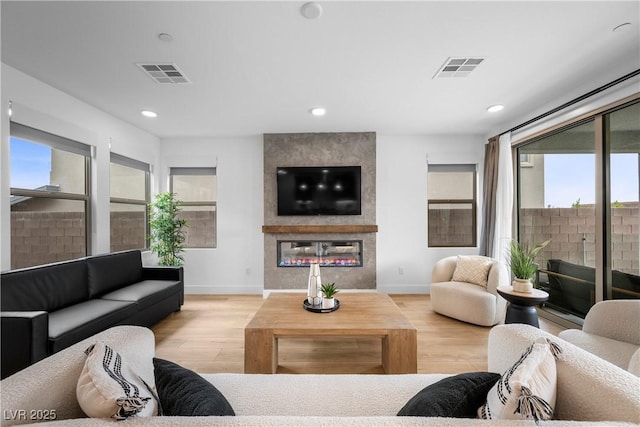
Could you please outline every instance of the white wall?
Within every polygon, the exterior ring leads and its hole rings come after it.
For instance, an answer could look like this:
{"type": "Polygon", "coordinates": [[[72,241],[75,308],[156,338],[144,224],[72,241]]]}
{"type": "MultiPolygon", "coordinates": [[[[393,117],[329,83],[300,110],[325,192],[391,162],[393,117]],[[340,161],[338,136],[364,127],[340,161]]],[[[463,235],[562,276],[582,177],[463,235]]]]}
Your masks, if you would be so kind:
{"type": "Polygon", "coordinates": [[[10,269],[10,215],[9,192],[10,183],[9,156],[9,126],[8,103],[12,101],[13,121],[64,137],[72,139],[95,147],[95,154],[92,164],[92,210],[93,217],[91,233],[92,244],[91,254],[109,252],[109,143],[114,152],[154,165],[158,164],[160,142],[158,138],[73,97],[2,63],[1,84],[2,89],[0,156],[1,183],[0,196],[0,269],[5,270],[10,269]]]}
{"type": "Polygon", "coordinates": [[[217,213],[218,222],[217,231],[217,249],[187,249],[185,255],[185,292],[199,294],[241,294],[246,293],[261,294],[263,289],[263,235],[261,230],[263,217],[263,151],[262,135],[244,137],[217,137],[197,139],[171,139],[163,140],[161,146],[162,165],[159,175],[161,182],[160,191],[168,191],[168,172],[170,167],[216,167],[218,188],[217,213]]]}
{"type": "MultiPolygon", "coordinates": [[[[426,210],[427,178],[427,162],[440,164],[473,163],[477,164],[478,176],[478,194],[481,193],[485,137],[468,135],[408,136],[377,136],[377,217],[379,228],[377,246],[377,291],[389,293],[429,293],[431,278],[431,271],[434,263],[445,256],[478,254],[478,248],[427,248],[427,215],[426,210]]],[[[481,224],[481,199],[479,199],[477,224],[481,224]]]]}

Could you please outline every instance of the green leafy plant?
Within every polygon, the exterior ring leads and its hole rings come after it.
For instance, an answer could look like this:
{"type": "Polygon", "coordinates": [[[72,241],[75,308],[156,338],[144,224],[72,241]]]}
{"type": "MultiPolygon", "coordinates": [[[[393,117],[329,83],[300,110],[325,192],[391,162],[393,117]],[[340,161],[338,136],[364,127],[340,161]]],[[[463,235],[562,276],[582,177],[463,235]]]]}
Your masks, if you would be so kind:
{"type": "Polygon", "coordinates": [[[150,210],[150,248],[153,253],[157,254],[160,266],[181,266],[184,262],[183,256],[185,236],[183,230],[188,224],[186,220],[177,218],[181,208],[181,202],[175,198],[175,194],[170,192],[156,194],[155,201],[149,204],[150,210]]]}
{"type": "Polygon", "coordinates": [[[551,238],[541,243],[531,246],[525,244],[521,244],[516,240],[511,240],[509,251],[507,256],[507,260],[514,276],[519,279],[531,279],[536,272],[538,265],[534,262],[535,258],[541,250],[551,242],[551,238]]]}
{"type": "Polygon", "coordinates": [[[335,286],[335,283],[328,283],[326,284],[322,284],[321,289],[322,294],[323,293],[324,297],[329,299],[334,297],[339,291],[335,286]]]}
{"type": "Polygon", "coordinates": [[[612,203],[611,207],[614,208],[620,208],[624,207],[624,204],[620,202],[617,200],[616,200],[612,203]]]}
{"type": "Polygon", "coordinates": [[[581,202],[579,197],[572,205],[572,208],[580,208],[581,206],[581,202]]]}

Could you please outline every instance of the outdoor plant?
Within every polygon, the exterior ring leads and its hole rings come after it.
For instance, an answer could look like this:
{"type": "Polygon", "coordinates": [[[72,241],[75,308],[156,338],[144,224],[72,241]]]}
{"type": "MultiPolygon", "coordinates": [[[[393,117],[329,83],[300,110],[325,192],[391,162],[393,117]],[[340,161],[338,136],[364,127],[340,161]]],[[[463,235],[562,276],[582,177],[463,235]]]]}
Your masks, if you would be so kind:
{"type": "Polygon", "coordinates": [[[328,284],[323,284],[321,287],[321,291],[323,294],[325,298],[329,299],[334,297],[339,291],[335,286],[335,283],[326,283],[328,284]]]}
{"type": "Polygon", "coordinates": [[[528,280],[532,278],[536,272],[538,265],[534,262],[535,258],[542,249],[550,243],[551,239],[532,246],[522,244],[516,240],[512,240],[510,244],[509,252],[507,256],[507,260],[513,274],[516,278],[521,279],[528,280]]]}
{"type": "Polygon", "coordinates": [[[160,266],[181,266],[184,262],[183,256],[185,236],[183,230],[188,224],[186,220],[177,218],[181,208],[181,202],[175,198],[175,194],[170,192],[156,194],[155,202],[149,203],[150,211],[150,248],[153,253],[157,254],[160,266]]]}

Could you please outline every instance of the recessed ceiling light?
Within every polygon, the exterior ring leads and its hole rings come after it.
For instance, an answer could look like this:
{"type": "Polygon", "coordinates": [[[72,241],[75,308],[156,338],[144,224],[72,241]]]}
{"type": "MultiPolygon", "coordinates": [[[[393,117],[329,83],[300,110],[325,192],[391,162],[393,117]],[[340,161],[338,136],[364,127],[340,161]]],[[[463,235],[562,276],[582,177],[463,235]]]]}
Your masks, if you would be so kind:
{"type": "Polygon", "coordinates": [[[158,37],[161,41],[168,42],[169,42],[173,41],[173,37],[171,34],[165,33],[160,33],[159,32],[158,37]]]}
{"type": "Polygon", "coordinates": [[[322,6],[315,2],[309,2],[302,5],[301,9],[301,13],[305,18],[310,19],[315,19],[319,18],[322,14],[322,6]]]}
{"type": "Polygon", "coordinates": [[[321,107],[316,107],[310,110],[311,114],[315,116],[322,116],[326,114],[326,109],[321,107]]]}
{"type": "Polygon", "coordinates": [[[621,24],[613,28],[613,32],[624,32],[629,30],[632,26],[632,24],[628,22],[621,24]]]}
{"type": "Polygon", "coordinates": [[[155,111],[147,110],[141,110],[141,114],[146,117],[150,118],[154,118],[157,117],[157,113],[153,112],[155,111]]]}
{"type": "Polygon", "coordinates": [[[502,110],[504,107],[505,106],[501,105],[497,104],[499,105],[494,105],[487,108],[487,111],[491,113],[497,112],[502,110]]]}

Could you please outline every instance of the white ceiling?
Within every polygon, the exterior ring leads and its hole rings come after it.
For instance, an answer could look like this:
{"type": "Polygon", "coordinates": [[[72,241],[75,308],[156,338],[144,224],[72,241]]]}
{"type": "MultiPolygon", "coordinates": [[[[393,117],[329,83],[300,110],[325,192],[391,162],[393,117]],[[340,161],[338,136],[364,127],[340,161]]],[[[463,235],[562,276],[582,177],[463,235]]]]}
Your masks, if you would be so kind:
{"type": "Polygon", "coordinates": [[[113,1],[109,2],[77,1],[1,1],[1,61],[162,138],[294,132],[330,132],[371,131],[391,135],[462,133],[492,135],[640,68],[640,0],[630,1],[543,2],[379,1],[321,1],[323,15],[314,21],[301,16],[302,1],[197,1],[113,1]],[[140,62],[175,62],[192,84],[158,85],[137,67],[140,62]],[[449,57],[454,56],[487,58],[468,78],[432,78],[449,57]],[[323,105],[328,111],[325,117],[311,117],[310,108],[323,105]],[[494,104],[505,104],[504,111],[490,115],[485,108],[494,104]],[[159,116],[152,120],[139,115],[142,109],[155,110],[159,116]],[[626,31],[613,32],[613,28],[628,21],[633,25],[626,31]],[[173,42],[160,41],[158,33],[171,33],[173,42]]]}

